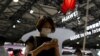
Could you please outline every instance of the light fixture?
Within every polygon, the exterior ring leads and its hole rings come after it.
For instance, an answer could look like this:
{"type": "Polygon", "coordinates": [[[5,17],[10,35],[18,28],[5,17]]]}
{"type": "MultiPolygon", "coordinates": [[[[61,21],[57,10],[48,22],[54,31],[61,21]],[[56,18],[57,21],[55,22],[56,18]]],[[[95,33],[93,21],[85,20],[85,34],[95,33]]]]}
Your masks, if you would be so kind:
{"type": "Polygon", "coordinates": [[[79,44],[79,42],[76,43],[79,44]]]}
{"type": "Polygon", "coordinates": [[[14,28],[17,26],[13,25],[13,29],[14,28]]]}
{"type": "Polygon", "coordinates": [[[21,23],[21,21],[19,20],[17,20],[17,23],[21,23]]]}
{"type": "Polygon", "coordinates": [[[31,15],[34,11],[32,10],[30,10],[31,15]]]}
{"type": "Polygon", "coordinates": [[[79,20],[80,18],[81,17],[76,18],[79,20]]]}
{"type": "Polygon", "coordinates": [[[100,56],[100,51],[98,51],[97,55],[100,56]]]}
{"type": "Polygon", "coordinates": [[[20,0],[13,0],[13,2],[18,2],[20,0]]]}
{"type": "Polygon", "coordinates": [[[99,38],[100,36],[100,35],[98,36],[99,38]]]}
{"type": "Polygon", "coordinates": [[[99,46],[99,44],[96,44],[96,46],[99,46]]]}

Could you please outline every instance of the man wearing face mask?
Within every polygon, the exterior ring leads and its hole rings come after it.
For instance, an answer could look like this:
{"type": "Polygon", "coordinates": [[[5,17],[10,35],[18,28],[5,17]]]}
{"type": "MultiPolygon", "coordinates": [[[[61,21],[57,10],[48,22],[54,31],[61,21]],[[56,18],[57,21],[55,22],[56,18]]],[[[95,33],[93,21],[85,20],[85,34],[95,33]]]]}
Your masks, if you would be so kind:
{"type": "Polygon", "coordinates": [[[31,36],[26,42],[26,47],[25,56],[60,56],[58,46],[58,40],[57,39],[53,39],[49,37],[48,36],[49,33],[51,33],[55,32],[55,28],[54,23],[51,17],[44,16],[41,18],[40,19],[37,24],[36,26],[39,32],[40,32],[40,36],[36,36],[36,37],[31,36]]]}

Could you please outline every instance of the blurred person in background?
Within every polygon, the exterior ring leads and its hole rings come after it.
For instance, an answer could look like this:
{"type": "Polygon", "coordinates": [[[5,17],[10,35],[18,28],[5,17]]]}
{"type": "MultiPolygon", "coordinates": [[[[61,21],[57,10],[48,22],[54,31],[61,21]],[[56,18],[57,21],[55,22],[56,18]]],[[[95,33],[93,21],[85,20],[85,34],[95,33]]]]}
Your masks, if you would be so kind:
{"type": "Polygon", "coordinates": [[[6,51],[4,47],[5,39],[5,38],[1,36],[0,37],[0,56],[9,56],[9,55],[7,51],[7,49],[6,51]]]}
{"type": "Polygon", "coordinates": [[[60,56],[58,46],[58,40],[53,38],[48,37],[48,34],[55,32],[55,28],[54,23],[51,17],[47,16],[44,16],[40,17],[39,21],[38,21],[36,26],[40,34],[40,36],[36,36],[36,37],[33,36],[29,37],[29,38],[26,42],[26,47],[25,56],[60,56]]]}
{"type": "Polygon", "coordinates": [[[15,56],[23,56],[23,54],[21,52],[23,51],[19,49],[16,49],[13,51],[14,55],[15,56]]]}

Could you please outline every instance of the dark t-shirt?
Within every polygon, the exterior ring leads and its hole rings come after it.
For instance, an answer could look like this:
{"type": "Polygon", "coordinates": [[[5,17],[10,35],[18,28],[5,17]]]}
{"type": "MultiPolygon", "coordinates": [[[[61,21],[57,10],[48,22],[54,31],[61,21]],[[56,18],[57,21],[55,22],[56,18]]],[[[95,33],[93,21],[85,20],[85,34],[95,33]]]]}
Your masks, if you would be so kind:
{"type": "MultiPolygon", "coordinates": [[[[47,42],[51,40],[52,40],[52,38],[46,37],[35,37],[31,36],[26,42],[27,45],[27,42],[33,43],[34,44],[38,47],[39,46],[45,42],[47,42]]],[[[54,48],[52,48],[48,50],[44,50],[40,52],[37,56],[55,56],[55,52],[54,48]]],[[[35,49],[34,47],[33,50],[35,49]]]]}

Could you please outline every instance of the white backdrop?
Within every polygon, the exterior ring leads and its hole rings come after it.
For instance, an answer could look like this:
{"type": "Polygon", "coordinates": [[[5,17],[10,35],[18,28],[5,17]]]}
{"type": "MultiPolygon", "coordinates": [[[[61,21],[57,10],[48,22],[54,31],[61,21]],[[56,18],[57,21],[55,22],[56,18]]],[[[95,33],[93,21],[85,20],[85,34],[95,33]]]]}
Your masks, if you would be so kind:
{"type": "MultiPolygon", "coordinates": [[[[62,42],[65,40],[69,39],[70,36],[74,36],[75,34],[72,30],[63,28],[56,28],[56,31],[55,32],[48,35],[49,37],[56,38],[58,39],[59,43],[60,55],[62,51],[62,42]]],[[[39,33],[37,29],[36,31],[34,31],[27,33],[26,34],[22,36],[21,40],[24,41],[25,41],[29,38],[27,37],[34,36],[39,36],[39,33]]]]}

